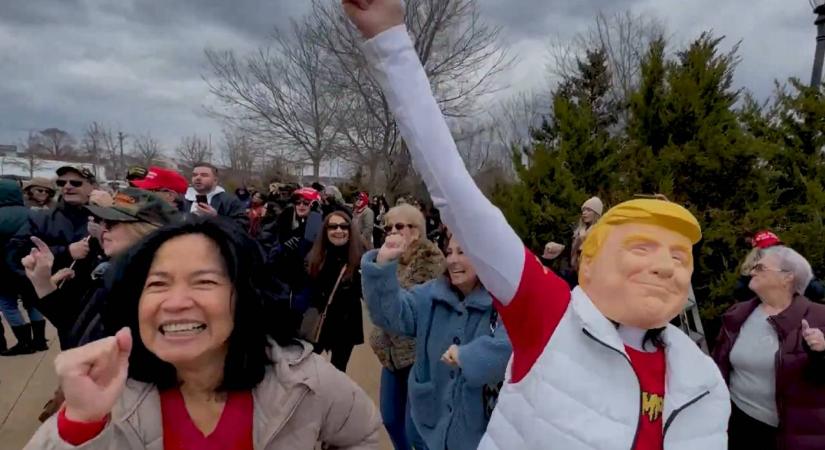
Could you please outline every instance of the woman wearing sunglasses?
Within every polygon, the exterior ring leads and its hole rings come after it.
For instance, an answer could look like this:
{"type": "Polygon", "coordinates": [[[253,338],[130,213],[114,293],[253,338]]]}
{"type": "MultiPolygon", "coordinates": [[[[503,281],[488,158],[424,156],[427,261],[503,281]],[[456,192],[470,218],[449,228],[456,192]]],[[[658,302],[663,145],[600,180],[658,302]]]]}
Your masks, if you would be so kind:
{"type": "Polygon", "coordinates": [[[732,408],[729,426],[729,449],[783,449],[806,450],[822,449],[825,438],[825,306],[811,302],[803,294],[813,276],[811,267],[807,260],[794,250],[780,244],[761,250],[759,260],[752,266],[749,287],[757,296],[751,300],[733,305],[722,317],[722,327],[713,356],[729,386],[732,408]]]}
{"type": "MultiPolygon", "coordinates": [[[[416,355],[415,342],[413,338],[396,335],[376,327],[370,337],[370,344],[383,366],[382,370],[380,392],[380,406],[385,425],[396,450],[404,450],[412,448],[411,443],[417,448],[424,448],[423,443],[410,417],[407,390],[407,380],[416,355]]],[[[390,237],[403,243],[405,251],[398,259],[396,274],[399,285],[405,289],[437,278],[444,272],[445,260],[443,255],[436,245],[426,239],[426,227],[425,218],[418,208],[409,204],[403,204],[390,209],[384,216],[384,230],[388,240],[390,237]]]]}
{"type": "Polygon", "coordinates": [[[24,184],[24,190],[26,205],[32,209],[50,209],[54,207],[56,203],[54,199],[55,195],[55,184],[51,181],[45,178],[37,177],[24,184]]]}
{"type": "Polygon", "coordinates": [[[321,325],[319,338],[315,344],[315,352],[330,351],[332,364],[341,371],[345,372],[354,346],[364,344],[361,298],[360,261],[365,248],[358,238],[358,231],[351,218],[344,211],[334,211],[326,217],[322,231],[314,243],[308,257],[309,293],[309,305],[321,312],[326,311],[326,318],[321,325]]]}
{"type": "Polygon", "coordinates": [[[391,235],[380,250],[367,253],[362,261],[364,291],[371,318],[377,324],[405,336],[416,339],[416,357],[409,379],[409,401],[413,420],[428,449],[473,450],[477,448],[487,426],[494,403],[489,389],[503,381],[506,365],[513,351],[506,331],[500,323],[490,294],[479,281],[475,268],[454,238],[447,237],[446,257],[447,269],[444,276],[409,289],[401,289],[395,275],[397,259],[404,251],[404,240],[398,235],[391,235]]]}

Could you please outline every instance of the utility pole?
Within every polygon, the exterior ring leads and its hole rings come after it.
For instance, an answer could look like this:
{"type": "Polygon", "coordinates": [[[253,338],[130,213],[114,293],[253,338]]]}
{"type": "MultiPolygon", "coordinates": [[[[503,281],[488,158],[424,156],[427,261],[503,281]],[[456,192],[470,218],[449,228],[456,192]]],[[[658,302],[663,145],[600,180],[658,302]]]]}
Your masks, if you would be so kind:
{"type": "Polygon", "coordinates": [[[811,87],[818,87],[822,82],[823,62],[825,59],[825,1],[821,0],[810,0],[811,6],[814,7],[814,12],[817,16],[815,23],[817,29],[816,48],[812,73],[811,87]]]}
{"type": "Polygon", "coordinates": [[[125,178],[125,170],[124,149],[123,145],[127,135],[121,131],[118,132],[118,137],[120,153],[120,160],[119,164],[120,168],[119,173],[123,175],[123,178],[125,178]]]}

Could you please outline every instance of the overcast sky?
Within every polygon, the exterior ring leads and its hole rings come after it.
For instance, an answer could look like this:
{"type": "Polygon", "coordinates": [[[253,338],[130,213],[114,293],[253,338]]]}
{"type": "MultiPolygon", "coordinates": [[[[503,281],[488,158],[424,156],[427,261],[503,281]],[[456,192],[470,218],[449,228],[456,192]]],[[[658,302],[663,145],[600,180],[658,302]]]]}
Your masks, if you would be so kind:
{"type": "MultiPolygon", "coordinates": [[[[98,121],[131,134],[151,132],[170,148],[184,135],[212,133],[213,139],[219,139],[221,125],[204,114],[203,105],[211,102],[201,75],[205,69],[204,47],[248,51],[266,43],[269,30],[307,11],[308,0],[0,0],[0,144],[21,142],[30,130],[57,126],[79,136],[90,121],[98,121]]],[[[815,43],[814,17],[806,0],[480,0],[483,18],[503,27],[506,39],[521,60],[505,80],[515,91],[539,88],[546,84],[547,44],[552,38],[565,39],[589,27],[598,11],[613,12],[624,10],[651,13],[664,21],[673,37],[672,45],[684,44],[707,28],[727,37],[726,48],[742,39],[740,54],[743,61],[737,72],[736,83],[764,98],[770,94],[774,79],[797,76],[808,82],[815,43]]]]}

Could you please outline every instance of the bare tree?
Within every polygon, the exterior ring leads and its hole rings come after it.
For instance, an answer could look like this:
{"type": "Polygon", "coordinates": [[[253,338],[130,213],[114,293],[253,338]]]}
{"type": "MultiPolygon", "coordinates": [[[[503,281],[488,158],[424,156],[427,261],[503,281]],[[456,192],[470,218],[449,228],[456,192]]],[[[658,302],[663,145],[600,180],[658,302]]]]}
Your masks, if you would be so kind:
{"type": "Polygon", "coordinates": [[[81,149],[85,157],[91,162],[95,176],[99,176],[99,168],[102,160],[106,158],[107,154],[105,147],[105,138],[106,130],[99,122],[92,122],[87,128],[84,133],[83,139],[81,143],[81,149]]]}
{"type": "MultiPolygon", "coordinates": [[[[499,90],[498,75],[510,66],[513,60],[501,43],[499,29],[481,21],[478,0],[407,0],[406,5],[406,24],[419,57],[424,65],[440,105],[445,114],[457,117],[473,115],[478,112],[478,98],[499,90]]],[[[361,49],[362,36],[341,13],[340,7],[333,2],[312,0],[313,8],[310,18],[313,38],[335,61],[324,74],[346,102],[340,121],[339,155],[367,170],[370,189],[376,190],[379,183],[378,174],[383,172],[390,190],[411,171],[406,147],[401,144],[395,122],[382,91],[370,72],[361,49]]]]}
{"type": "Polygon", "coordinates": [[[133,141],[132,156],[138,159],[143,166],[147,167],[153,165],[157,159],[161,156],[162,152],[159,142],[149,134],[137,136],[133,141]]]}
{"type": "Polygon", "coordinates": [[[21,144],[19,148],[22,148],[22,158],[19,158],[15,164],[28,172],[29,178],[33,178],[36,171],[40,170],[44,165],[42,158],[42,154],[43,150],[41,144],[41,136],[34,132],[30,132],[26,142],[21,144]]]}
{"type": "Polygon", "coordinates": [[[329,64],[328,55],[321,50],[313,39],[309,22],[292,22],[288,29],[274,30],[272,45],[240,59],[231,51],[219,52],[206,49],[206,55],[212,70],[211,77],[205,77],[211,91],[225,108],[215,113],[247,132],[276,146],[284,146],[294,150],[301,160],[311,162],[314,176],[319,176],[321,162],[331,157],[337,132],[335,118],[342,106],[343,98],[322,78],[329,64]]]}
{"type": "Polygon", "coordinates": [[[212,162],[212,152],[207,142],[195,135],[182,138],[180,143],[175,150],[176,155],[182,164],[188,169],[192,169],[199,162],[212,162]]]}
{"type": "Polygon", "coordinates": [[[74,154],[75,150],[74,148],[75,142],[74,138],[66,131],[56,128],[47,128],[39,132],[39,144],[48,156],[58,160],[62,160],[74,154]]]}
{"type": "Polygon", "coordinates": [[[260,162],[262,152],[259,147],[252,138],[241,131],[232,131],[226,130],[224,137],[224,144],[221,148],[222,163],[233,171],[241,174],[245,177],[250,176],[258,166],[260,162]]]}
{"type": "Polygon", "coordinates": [[[594,22],[588,30],[578,34],[571,40],[552,42],[550,46],[551,64],[549,68],[550,73],[564,81],[578,74],[578,61],[584,58],[587,50],[603,50],[607,57],[612,80],[611,100],[621,106],[626,105],[631,94],[638,86],[641,62],[652,41],[664,37],[667,28],[659,19],[645,14],[634,14],[630,10],[612,15],[598,14],[594,22]]]}

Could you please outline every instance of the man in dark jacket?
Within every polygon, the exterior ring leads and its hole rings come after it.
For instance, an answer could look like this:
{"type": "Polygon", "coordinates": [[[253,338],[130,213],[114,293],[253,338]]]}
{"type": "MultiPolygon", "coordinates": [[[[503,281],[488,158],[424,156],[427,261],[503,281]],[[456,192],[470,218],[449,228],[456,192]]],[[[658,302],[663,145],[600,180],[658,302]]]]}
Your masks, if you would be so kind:
{"type": "MultiPolygon", "coordinates": [[[[75,273],[90,274],[98,262],[102,252],[97,241],[89,238],[88,230],[89,214],[84,208],[96,183],[94,175],[87,169],[79,166],[63,166],[57,170],[58,179],[56,183],[62,197],[54,209],[45,211],[33,211],[29,214],[28,221],[7,244],[6,262],[17,274],[16,282],[25,288],[22,294],[25,303],[35,296],[25,276],[21,261],[33,248],[31,237],[36,236],[46,243],[54,256],[54,270],[73,266],[75,273]]],[[[32,321],[33,346],[41,348],[45,346],[45,320],[32,321]]]]}
{"type": "Polygon", "coordinates": [[[224,188],[218,186],[218,168],[208,163],[199,163],[193,168],[192,185],[187,191],[184,200],[184,212],[199,215],[208,215],[225,217],[230,219],[239,225],[245,230],[249,230],[249,222],[244,205],[234,196],[225,192],[224,188]]]}
{"type": "MultiPolygon", "coordinates": [[[[5,248],[10,238],[16,234],[26,223],[28,219],[28,209],[23,204],[22,193],[16,181],[0,179],[0,252],[5,252],[5,248]]],[[[0,279],[4,280],[0,285],[0,303],[4,306],[3,310],[13,305],[16,315],[20,313],[16,311],[18,294],[17,283],[9,282],[17,277],[7,264],[3,263],[0,267],[0,279]]],[[[6,318],[13,327],[14,334],[23,335],[23,339],[18,335],[18,351],[26,347],[26,353],[31,353],[28,349],[31,339],[30,329],[23,330],[14,326],[13,319],[6,313],[6,318]]],[[[1,320],[0,323],[0,352],[6,352],[7,346],[1,320]]]]}

